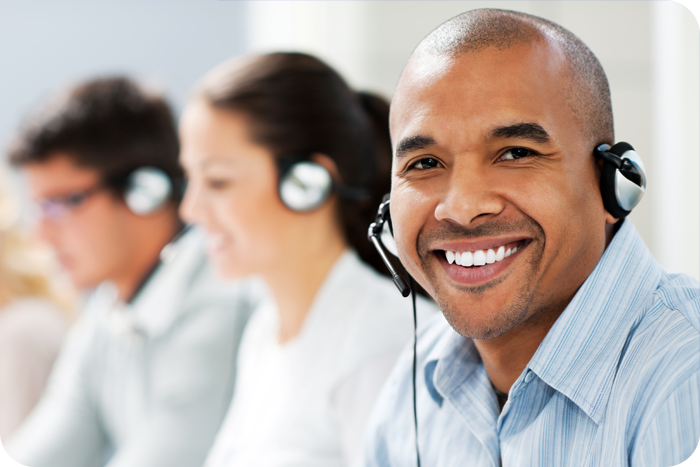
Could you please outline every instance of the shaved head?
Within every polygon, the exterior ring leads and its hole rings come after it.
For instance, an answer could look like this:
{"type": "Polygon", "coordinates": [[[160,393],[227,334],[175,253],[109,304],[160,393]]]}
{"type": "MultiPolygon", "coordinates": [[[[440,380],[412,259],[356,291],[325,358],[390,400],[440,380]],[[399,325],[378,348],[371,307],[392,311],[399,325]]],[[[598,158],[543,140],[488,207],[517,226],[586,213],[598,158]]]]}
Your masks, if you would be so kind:
{"type": "Polygon", "coordinates": [[[550,21],[520,12],[492,9],[479,9],[466,12],[445,22],[427,36],[418,46],[413,53],[409,63],[414,63],[422,58],[440,56],[457,57],[464,54],[475,54],[490,48],[501,50],[518,45],[542,42],[558,48],[562,51],[568,65],[568,84],[565,98],[580,124],[582,133],[589,139],[591,147],[602,142],[614,143],[614,137],[612,108],[607,78],[597,58],[581,40],[569,31],[550,21]]]}

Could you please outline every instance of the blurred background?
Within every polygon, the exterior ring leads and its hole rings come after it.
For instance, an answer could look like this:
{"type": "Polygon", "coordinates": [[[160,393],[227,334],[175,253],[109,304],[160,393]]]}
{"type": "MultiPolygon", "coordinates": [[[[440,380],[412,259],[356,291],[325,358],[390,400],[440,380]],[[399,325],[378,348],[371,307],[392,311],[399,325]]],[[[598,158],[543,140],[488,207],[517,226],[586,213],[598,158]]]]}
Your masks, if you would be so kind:
{"type": "MultiPolygon", "coordinates": [[[[691,12],[677,2],[627,1],[478,1],[223,1],[207,0],[175,1],[0,1],[0,146],[5,149],[22,118],[55,90],[75,80],[115,73],[127,73],[166,92],[178,113],[197,79],[218,63],[237,54],[283,50],[298,50],[318,55],[340,71],[354,87],[377,91],[390,98],[403,66],[415,45],[440,23],[461,12],[474,8],[491,7],[518,10],[553,20],[580,36],[602,62],[611,84],[617,139],[630,142],[645,161],[648,177],[648,192],[631,217],[655,257],[668,271],[688,273],[700,279],[700,79],[698,23],[691,12]]],[[[22,181],[12,176],[13,187],[22,193],[22,181]]]]}

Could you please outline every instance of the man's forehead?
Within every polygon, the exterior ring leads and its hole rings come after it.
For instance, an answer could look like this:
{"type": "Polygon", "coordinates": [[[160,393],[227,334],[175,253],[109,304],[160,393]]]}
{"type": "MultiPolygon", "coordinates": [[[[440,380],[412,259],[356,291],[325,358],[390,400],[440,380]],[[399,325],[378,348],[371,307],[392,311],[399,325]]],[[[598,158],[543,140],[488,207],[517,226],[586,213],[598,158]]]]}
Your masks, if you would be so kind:
{"type": "MultiPolygon", "coordinates": [[[[518,120],[518,114],[543,104],[543,100],[562,104],[564,100],[564,89],[568,81],[565,59],[562,52],[545,44],[521,44],[504,50],[488,48],[478,52],[447,56],[416,54],[409,61],[401,77],[391,107],[390,126],[393,143],[404,136],[398,134],[412,127],[420,126],[421,122],[433,117],[441,117],[448,125],[450,116],[470,112],[477,112],[487,118],[496,106],[513,112],[513,122],[518,120]]],[[[507,123],[503,121],[494,124],[507,123]]]]}

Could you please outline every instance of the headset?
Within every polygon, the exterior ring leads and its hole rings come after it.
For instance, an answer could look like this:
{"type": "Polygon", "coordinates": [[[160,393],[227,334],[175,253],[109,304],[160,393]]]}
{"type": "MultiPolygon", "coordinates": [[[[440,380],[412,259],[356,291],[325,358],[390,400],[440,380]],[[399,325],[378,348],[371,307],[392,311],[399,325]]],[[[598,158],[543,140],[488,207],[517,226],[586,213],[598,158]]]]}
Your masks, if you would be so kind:
{"type": "Polygon", "coordinates": [[[170,199],[181,197],[182,190],[181,181],[171,179],[162,169],[150,166],[144,166],[129,172],[126,176],[118,177],[109,185],[120,187],[125,204],[132,213],[141,216],[147,216],[163,208],[170,199]]]}
{"type": "Polygon", "coordinates": [[[616,218],[621,219],[627,216],[640,201],[645,192],[646,186],[646,177],[643,164],[641,159],[630,144],[624,142],[620,142],[612,146],[605,144],[598,145],[594,150],[594,156],[604,160],[601,174],[600,187],[605,209],[616,218]]]}
{"type": "Polygon", "coordinates": [[[277,158],[277,164],[279,177],[278,186],[278,192],[281,200],[286,207],[296,212],[309,212],[317,209],[324,204],[335,191],[341,198],[356,201],[361,201],[369,199],[371,195],[369,188],[360,186],[352,186],[337,184],[327,169],[320,164],[312,161],[311,154],[292,154],[277,158]]]}
{"type": "MultiPolygon", "coordinates": [[[[593,151],[595,157],[605,160],[601,173],[600,188],[605,208],[610,214],[619,219],[625,218],[640,201],[646,189],[646,177],[642,161],[629,143],[620,142],[612,146],[605,144],[600,144],[593,151]]],[[[416,391],[417,357],[416,353],[417,345],[417,324],[416,299],[412,279],[409,275],[409,286],[404,278],[395,271],[387,256],[385,250],[398,258],[398,254],[393,234],[393,228],[390,216],[390,194],[385,194],[379,207],[375,221],[368,227],[368,240],[373,244],[392,276],[394,283],[403,297],[412,296],[414,325],[413,360],[413,370],[412,377],[416,459],[417,467],[421,466],[418,442],[418,431],[416,391]]]]}

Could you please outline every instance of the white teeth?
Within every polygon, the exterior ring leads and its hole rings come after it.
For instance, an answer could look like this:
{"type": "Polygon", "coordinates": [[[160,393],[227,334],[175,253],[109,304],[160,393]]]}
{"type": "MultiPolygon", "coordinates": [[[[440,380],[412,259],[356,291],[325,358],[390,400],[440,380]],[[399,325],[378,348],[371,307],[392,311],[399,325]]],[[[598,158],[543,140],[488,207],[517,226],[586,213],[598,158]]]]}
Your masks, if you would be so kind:
{"type": "Polygon", "coordinates": [[[464,252],[462,255],[462,265],[466,267],[472,266],[474,263],[474,256],[472,252],[464,252]]]}
{"type": "Polygon", "coordinates": [[[516,252],[519,248],[516,247],[505,249],[505,246],[501,246],[496,249],[480,250],[473,252],[468,251],[462,252],[445,251],[445,256],[449,264],[455,264],[466,267],[477,266],[482,266],[486,264],[492,264],[496,262],[501,261],[516,252]]]}
{"type": "Polygon", "coordinates": [[[504,259],[505,255],[505,250],[504,246],[500,246],[502,247],[499,247],[495,255],[495,261],[500,261],[504,259]]]}
{"type": "Polygon", "coordinates": [[[493,249],[488,249],[487,253],[486,254],[486,262],[487,264],[491,264],[495,262],[496,260],[496,255],[493,249]]]}

